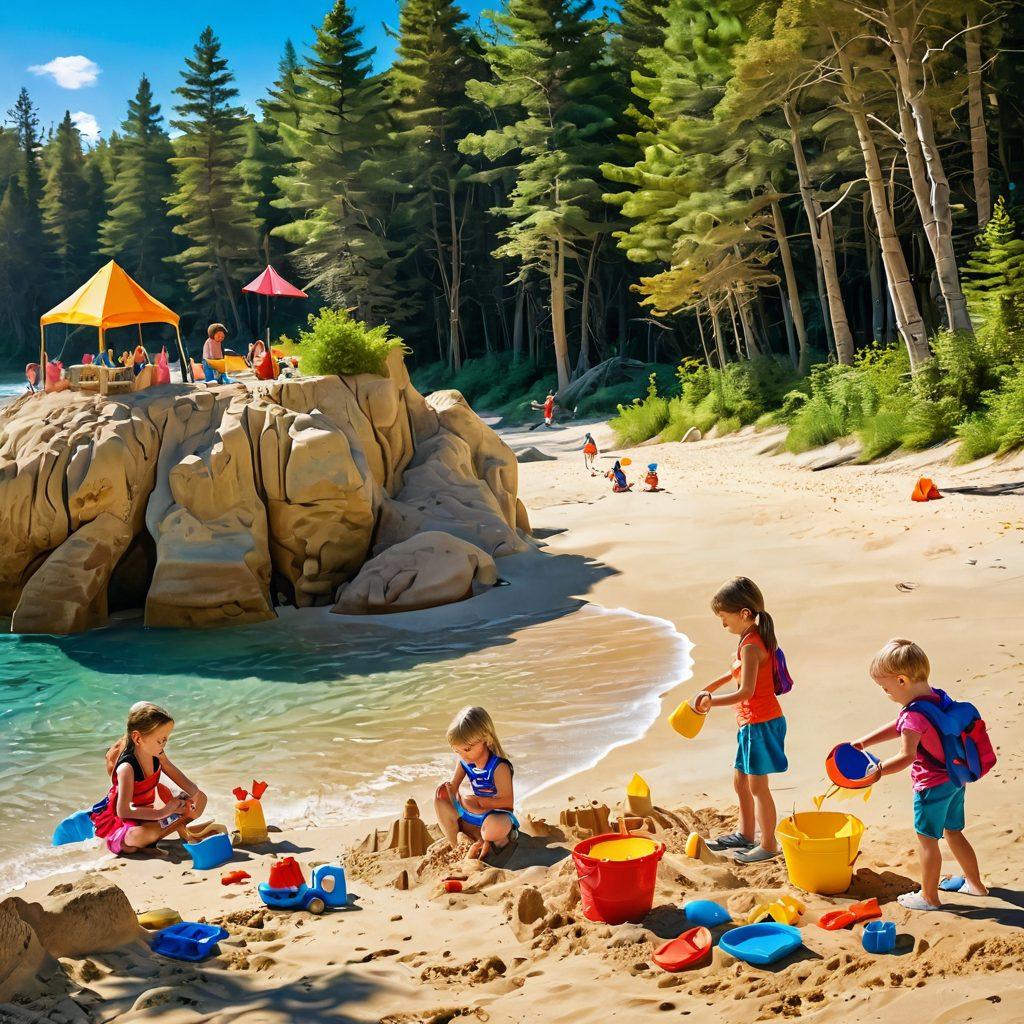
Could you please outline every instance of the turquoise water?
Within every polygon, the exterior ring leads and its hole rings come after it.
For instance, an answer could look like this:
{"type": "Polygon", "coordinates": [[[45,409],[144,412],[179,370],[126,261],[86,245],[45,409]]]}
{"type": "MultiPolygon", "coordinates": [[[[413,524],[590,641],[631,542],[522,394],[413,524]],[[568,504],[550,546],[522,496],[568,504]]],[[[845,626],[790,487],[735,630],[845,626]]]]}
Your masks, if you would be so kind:
{"type": "Polygon", "coordinates": [[[23,371],[16,372],[0,371],[0,404],[2,404],[11,398],[19,395],[25,393],[26,387],[26,379],[23,371]]]}
{"type": "Polygon", "coordinates": [[[517,618],[435,634],[363,625],[318,611],[288,614],[271,623],[211,632],[145,630],[137,621],[69,638],[0,636],[0,890],[101,853],[93,846],[54,853],[47,844],[59,819],[96,801],[107,790],[103,752],[121,733],[128,706],[142,698],[165,705],[177,721],[168,751],[170,758],[211,795],[211,813],[227,824],[232,820],[230,789],[258,777],[271,783],[264,801],[268,820],[278,823],[343,821],[396,812],[409,794],[428,802],[434,787],[450,770],[453,758],[444,741],[444,727],[458,708],[473,702],[489,708],[515,764],[518,797],[597,762],[610,748],[641,737],[660,712],[659,694],[687,673],[690,643],[665,621],[586,606],[558,619],[533,625],[517,618]]]}

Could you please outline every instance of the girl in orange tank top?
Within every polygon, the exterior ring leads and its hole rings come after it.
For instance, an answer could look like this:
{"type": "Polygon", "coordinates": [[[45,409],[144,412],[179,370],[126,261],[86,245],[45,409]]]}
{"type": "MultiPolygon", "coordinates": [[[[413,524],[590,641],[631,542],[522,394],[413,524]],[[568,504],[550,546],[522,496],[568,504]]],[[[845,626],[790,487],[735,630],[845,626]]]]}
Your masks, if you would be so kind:
{"type": "Polygon", "coordinates": [[[740,637],[735,660],[729,673],[715,680],[693,698],[692,705],[698,712],[705,713],[713,707],[734,706],[737,720],[737,752],[734,764],[734,785],[739,803],[738,827],[735,832],[718,837],[708,846],[712,849],[736,851],[736,860],[745,863],[755,863],[772,859],[779,855],[775,834],[776,810],[767,776],[788,770],[785,748],[786,722],[776,694],[776,654],[778,647],[772,618],[765,609],[764,599],[758,587],[749,578],[737,577],[723,586],[712,599],[712,608],[728,631],[740,637]],[[736,685],[719,694],[715,692],[731,683],[736,685]]]}

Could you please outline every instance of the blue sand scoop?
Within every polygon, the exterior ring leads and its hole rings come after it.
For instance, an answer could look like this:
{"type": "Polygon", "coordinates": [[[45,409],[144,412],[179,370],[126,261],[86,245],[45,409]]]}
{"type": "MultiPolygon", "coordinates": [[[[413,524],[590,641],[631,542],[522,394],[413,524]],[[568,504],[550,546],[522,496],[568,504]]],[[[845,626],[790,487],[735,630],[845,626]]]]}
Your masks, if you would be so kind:
{"type": "Polygon", "coordinates": [[[723,935],[719,941],[719,947],[734,957],[750,964],[761,966],[769,965],[789,955],[803,944],[800,930],[795,927],[774,922],[764,922],[756,924],[739,927],[723,935]]]}
{"type": "Polygon", "coordinates": [[[199,962],[219,953],[218,941],[228,937],[229,932],[223,928],[206,924],[190,922],[181,922],[163,929],[154,936],[150,946],[154,952],[169,958],[191,962],[199,962]]]}
{"type": "Polygon", "coordinates": [[[706,900],[690,900],[683,907],[683,911],[688,922],[692,924],[707,927],[713,927],[732,921],[731,916],[727,910],[717,902],[706,900]]]}
{"type": "Polygon", "coordinates": [[[80,842],[94,837],[95,833],[89,810],[81,810],[69,816],[58,824],[53,834],[52,845],[57,846],[80,842]]]}

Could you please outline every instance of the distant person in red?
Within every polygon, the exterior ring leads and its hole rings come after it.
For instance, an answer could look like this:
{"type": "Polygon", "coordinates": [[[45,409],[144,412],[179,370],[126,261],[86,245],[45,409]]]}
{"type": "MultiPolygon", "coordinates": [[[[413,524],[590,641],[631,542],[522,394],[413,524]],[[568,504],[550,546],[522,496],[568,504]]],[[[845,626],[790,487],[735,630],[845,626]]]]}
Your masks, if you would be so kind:
{"type": "Polygon", "coordinates": [[[219,323],[214,323],[208,326],[208,338],[204,344],[202,356],[204,373],[207,382],[214,382],[223,384],[232,383],[226,372],[218,372],[209,362],[209,360],[224,360],[223,344],[226,338],[227,331],[224,325],[219,323]]]}
{"type": "Polygon", "coordinates": [[[544,420],[546,426],[552,426],[553,422],[555,401],[553,393],[549,392],[543,406],[544,420]]]}
{"type": "Polygon", "coordinates": [[[582,449],[585,462],[585,466],[590,472],[593,477],[596,473],[594,464],[598,453],[598,448],[591,434],[588,431],[585,435],[584,442],[582,449]]]}
{"type": "Polygon", "coordinates": [[[646,492],[656,492],[660,490],[656,462],[648,465],[648,470],[644,478],[644,486],[643,490],[646,492]]]}

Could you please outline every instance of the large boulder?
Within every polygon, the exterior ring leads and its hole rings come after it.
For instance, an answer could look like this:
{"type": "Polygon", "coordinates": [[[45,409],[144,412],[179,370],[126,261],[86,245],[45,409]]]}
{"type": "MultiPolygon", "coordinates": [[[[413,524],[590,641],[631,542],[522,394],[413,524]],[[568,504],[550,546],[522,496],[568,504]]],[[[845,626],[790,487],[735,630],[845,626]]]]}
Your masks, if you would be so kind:
{"type": "Polygon", "coordinates": [[[334,613],[357,614],[417,610],[460,601],[472,595],[475,584],[493,586],[497,579],[496,564],[488,554],[470,543],[440,532],[425,532],[393,546],[366,563],[355,578],[340,589],[334,613]]]}
{"type": "MultiPolygon", "coordinates": [[[[328,604],[370,557],[424,532],[439,531],[462,539],[493,557],[527,549],[528,518],[518,498],[515,455],[454,390],[422,397],[411,384],[400,352],[393,351],[381,376],[324,377],[219,386],[169,385],[112,397],[73,391],[25,396],[0,410],[0,609],[20,632],[69,633],[103,624],[111,595],[120,609],[125,600],[143,601],[149,626],[200,627],[259,621],[274,617],[274,594],[295,605],[328,604]]],[[[466,559],[459,552],[450,578],[461,579],[466,559]]]]}
{"type": "Polygon", "coordinates": [[[13,905],[18,915],[36,936],[43,949],[53,957],[78,957],[109,951],[134,941],[143,935],[135,913],[126,895],[117,885],[96,873],[87,873],[70,882],[59,885],[40,902],[29,903],[19,897],[13,897],[4,902],[13,905]]]}
{"type": "Polygon", "coordinates": [[[43,947],[34,931],[21,917],[15,899],[9,898],[0,902],[0,1003],[8,1002],[18,995],[35,995],[38,987],[37,976],[55,968],[54,961],[43,947]]]}

